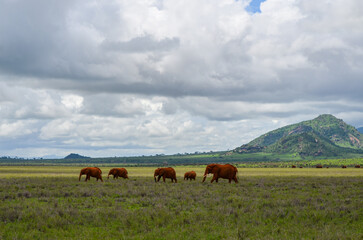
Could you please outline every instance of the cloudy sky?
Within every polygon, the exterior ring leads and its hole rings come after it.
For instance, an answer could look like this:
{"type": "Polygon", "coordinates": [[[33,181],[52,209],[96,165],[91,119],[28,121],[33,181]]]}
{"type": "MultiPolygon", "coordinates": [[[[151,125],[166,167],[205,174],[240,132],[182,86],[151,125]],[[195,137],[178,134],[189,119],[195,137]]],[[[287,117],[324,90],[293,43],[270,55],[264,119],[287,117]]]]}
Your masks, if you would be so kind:
{"type": "Polygon", "coordinates": [[[246,0],[110,0],[104,1],[86,0],[0,0],[0,156],[38,157],[49,156],[65,156],[72,152],[94,157],[163,154],[232,149],[251,140],[268,131],[289,124],[314,118],[323,113],[331,113],[356,127],[363,127],[363,0],[268,0],[263,2],[246,0]]]}

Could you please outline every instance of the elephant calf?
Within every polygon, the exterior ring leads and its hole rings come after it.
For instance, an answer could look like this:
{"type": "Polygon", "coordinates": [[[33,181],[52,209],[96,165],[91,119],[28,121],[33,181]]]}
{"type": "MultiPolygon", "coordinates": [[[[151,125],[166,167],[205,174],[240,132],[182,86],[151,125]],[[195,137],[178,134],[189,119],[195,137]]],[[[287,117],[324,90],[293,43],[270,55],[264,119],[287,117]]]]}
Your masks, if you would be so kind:
{"type": "Polygon", "coordinates": [[[184,175],[184,180],[190,180],[188,179],[192,180],[195,180],[196,178],[196,172],[194,171],[188,171],[190,172],[186,172],[184,175]]]}

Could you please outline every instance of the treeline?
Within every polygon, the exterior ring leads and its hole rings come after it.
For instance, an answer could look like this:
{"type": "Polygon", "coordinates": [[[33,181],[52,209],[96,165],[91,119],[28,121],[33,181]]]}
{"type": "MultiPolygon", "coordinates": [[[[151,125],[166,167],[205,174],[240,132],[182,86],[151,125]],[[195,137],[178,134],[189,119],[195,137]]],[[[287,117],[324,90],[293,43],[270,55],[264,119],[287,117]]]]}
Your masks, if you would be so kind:
{"type": "MultiPolygon", "coordinates": [[[[323,163],[328,161],[327,158],[316,158],[304,159],[297,155],[291,154],[280,155],[264,153],[255,153],[239,154],[228,152],[216,152],[204,154],[164,155],[149,156],[127,157],[90,158],[80,158],[74,159],[70,158],[60,159],[25,159],[4,157],[0,158],[0,165],[97,165],[108,165],[117,164],[138,166],[169,165],[196,165],[214,163],[233,163],[241,165],[242,168],[244,163],[249,167],[273,167],[271,166],[280,167],[287,166],[291,163],[301,162],[305,166],[309,166],[317,161],[323,163]]],[[[363,160],[363,156],[359,155],[346,155],[348,156],[336,158],[337,159],[359,159],[363,160]]]]}
{"type": "Polygon", "coordinates": [[[74,159],[70,158],[60,159],[31,159],[9,158],[0,158],[0,164],[10,164],[12,163],[18,165],[22,164],[27,165],[35,164],[33,165],[46,164],[54,165],[57,164],[81,164],[79,165],[88,164],[116,164],[139,165],[185,165],[202,164],[218,162],[219,163],[228,163],[239,162],[242,160],[245,162],[249,162],[264,161],[269,160],[264,157],[259,157],[253,156],[241,158],[240,154],[229,155],[224,152],[217,152],[219,153],[195,154],[188,154],[166,155],[147,156],[129,157],[119,157],[97,158],[78,158],[74,159]]]}

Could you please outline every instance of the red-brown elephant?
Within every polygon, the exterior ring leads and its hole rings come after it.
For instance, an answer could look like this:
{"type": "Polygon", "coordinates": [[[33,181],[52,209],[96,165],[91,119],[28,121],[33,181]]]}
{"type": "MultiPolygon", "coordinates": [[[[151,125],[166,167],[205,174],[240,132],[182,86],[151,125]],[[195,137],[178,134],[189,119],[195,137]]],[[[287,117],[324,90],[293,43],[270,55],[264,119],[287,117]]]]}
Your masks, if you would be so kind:
{"type": "Polygon", "coordinates": [[[195,180],[196,178],[196,172],[194,171],[188,171],[190,172],[186,172],[184,175],[184,180],[190,180],[188,179],[192,180],[195,180]]]}
{"type": "Polygon", "coordinates": [[[234,183],[238,183],[237,177],[237,173],[238,171],[236,167],[232,165],[228,164],[223,165],[219,164],[211,164],[207,165],[204,175],[203,181],[201,182],[204,182],[207,176],[207,174],[212,173],[213,173],[213,177],[211,181],[212,184],[214,180],[218,183],[218,180],[219,178],[228,179],[230,184],[233,179],[236,182],[234,183]]]}
{"type": "Polygon", "coordinates": [[[163,177],[163,181],[165,182],[165,178],[170,178],[173,183],[174,180],[176,184],[177,180],[176,177],[176,173],[174,169],[170,167],[166,167],[168,168],[157,168],[154,173],[154,180],[159,182],[161,177],[163,177]],[[156,176],[158,176],[158,180],[156,180],[156,176]]]}
{"type": "Polygon", "coordinates": [[[97,179],[98,182],[99,178],[103,183],[102,175],[101,177],[102,171],[97,167],[88,167],[81,169],[79,177],[79,182],[80,180],[82,175],[86,175],[86,177],[85,181],[90,180],[90,177],[93,177],[97,179]]]}
{"type": "Polygon", "coordinates": [[[109,171],[107,179],[108,178],[109,180],[109,176],[112,175],[113,175],[114,180],[115,178],[118,179],[118,177],[121,177],[125,179],[128,179],[128,173],[126,169],[124,168],[113,168],[109,171]]]}

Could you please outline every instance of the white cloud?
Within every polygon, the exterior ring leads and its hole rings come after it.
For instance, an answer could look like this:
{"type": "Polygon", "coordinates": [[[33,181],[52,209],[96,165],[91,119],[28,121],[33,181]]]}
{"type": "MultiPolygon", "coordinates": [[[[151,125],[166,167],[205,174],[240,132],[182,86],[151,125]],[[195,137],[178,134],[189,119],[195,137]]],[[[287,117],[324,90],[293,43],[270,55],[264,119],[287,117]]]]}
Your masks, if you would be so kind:
{"type": "Polygon", "coordinates": [[[61,97],[61,103],[67,108],[72,110],[75,109],[80,109],[83,105],[83,97],[71,94],[72,95],[66,95],[61,97]]]}

